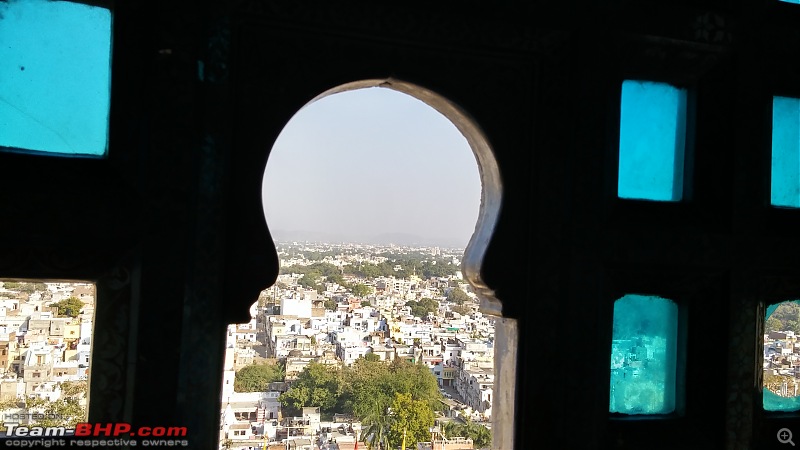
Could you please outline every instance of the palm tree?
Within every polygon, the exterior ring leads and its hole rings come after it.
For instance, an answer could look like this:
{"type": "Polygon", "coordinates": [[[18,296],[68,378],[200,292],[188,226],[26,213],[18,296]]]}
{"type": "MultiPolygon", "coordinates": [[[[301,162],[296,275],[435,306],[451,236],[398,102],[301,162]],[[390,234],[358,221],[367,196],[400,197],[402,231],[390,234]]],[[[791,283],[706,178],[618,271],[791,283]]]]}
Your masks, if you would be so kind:
{"type": "Polygon", "coordinates": [[[445,438],[451,438],[459,436],[460,430],[460,425],[453,421],[447,421],[442,426],[442,432],[445,438]]]}
{"type": "Polygon", "coordinates": [[[470,421],[467,425],[467,434],[473,441],[475,447],[480,449],[484,448],[488,448],[491,442],[491,431],[487,428],[481,424],[470,421]]]}
{"type": "Polygon", "coordinates": [[[454,421],[448,422],[443,425],[442,430],[443,434],[448,438],[461,437],[472,439],[475,447],[479,449],[486,448],[491,444],[491,431],[480,423],[473,422],[470,418],[466,417],[464,424],[454,421]]]}
{"type": "Polygon", "coordinates": [[[365,426],[362,430],[360,438],[365,442],[369,450],[376,449],[386,450],[389,449],[389,429],[393,418],[385,411],[378,410],[378,411],[366,417],[363,422],[365,426]]]}

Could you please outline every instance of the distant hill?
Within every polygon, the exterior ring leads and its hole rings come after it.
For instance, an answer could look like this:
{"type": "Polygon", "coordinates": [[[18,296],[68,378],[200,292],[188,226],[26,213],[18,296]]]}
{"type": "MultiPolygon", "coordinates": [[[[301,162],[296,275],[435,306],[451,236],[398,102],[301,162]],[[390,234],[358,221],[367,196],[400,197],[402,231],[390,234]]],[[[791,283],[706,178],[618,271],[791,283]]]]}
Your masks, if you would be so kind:
{"type": "Polygon", "coordinates": [[[302,230],[271,230],[271,233],[274,240],[283,242],[292,241],[305,241],[331,243],[337,243],[352,242],[344,236],[333,233],[302,230]]]}
{"type": "Polygon", "coordinates": [[[272,230],[272,236],[274,240],[283,242],[292,241],[303,241],[333,243],[359,243],[375,245],[385,245],[392,244],[406,246],[423,246],[428,247],[437,246],[449,248],[465,248],[468,241],[452,238],[441,238],[426,237],[408,233],[394,232],[396,233],[383,233],[365,237],[348,236],[341,234],[317,231],[297,230],[272,230]]]}
{"type": "Polygon", "coordinates": [[[413,246],[413,245],[430,247],[432,246],[466,248],[467,241],[452,238],[432,237],[425,237],[413,234],[405,233],[383,233],[372,237],[368,243],[375,244],[389,244],[393,243],[399,245],[406,245],[413,246]]]}

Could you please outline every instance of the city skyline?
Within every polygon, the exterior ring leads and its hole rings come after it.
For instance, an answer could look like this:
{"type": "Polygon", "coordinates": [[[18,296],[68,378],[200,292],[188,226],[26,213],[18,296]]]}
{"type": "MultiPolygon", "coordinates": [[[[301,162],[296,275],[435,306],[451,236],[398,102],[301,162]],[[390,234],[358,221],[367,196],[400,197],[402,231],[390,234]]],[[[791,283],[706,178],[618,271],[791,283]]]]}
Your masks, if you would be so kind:
{"type": "Polygon", "coordinates": [[[449,120],[429,106],[410,96],[385,88],[369,88],[330,95],[304,107],[290,120],[276,141],[266,167],[263,188],[265,216],[274,240],[286,241],[347,242],[370,244],[426,245],[465,248],[474,230],[479,209],[481,188],[476,159],[466,140],[449,120]]]}

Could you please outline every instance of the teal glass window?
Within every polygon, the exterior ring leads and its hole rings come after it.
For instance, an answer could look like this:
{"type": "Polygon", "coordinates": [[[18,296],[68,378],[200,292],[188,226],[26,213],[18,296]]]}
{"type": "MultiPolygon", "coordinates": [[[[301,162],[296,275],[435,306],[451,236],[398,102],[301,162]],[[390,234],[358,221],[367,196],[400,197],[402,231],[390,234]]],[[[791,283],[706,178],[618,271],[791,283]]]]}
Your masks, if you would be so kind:
{"type": "Polygon", "coordinates": [[[779,1],[787,3],[798,4],[800,4],[800,0],[779,0],[779,1]]]}
{"type": "Polygon", "coordinates": [[[794,300],[779,303],[768,306],[765,316],[764,355],[763,392],[763,408],[768,411],[800,411],[800,343],[797,338],[800,334],[800,301],[794,300]]]}
{"type": "Polygon", "coordinates": [[[658,201],[680,201],[683,193],[684,154],[686,138],[686,90],[665,83],[634,80],[625,80],[622,85],[620,123],[618,194],[619,198],[658,201]]]}
{"type": "Polygon", "coordinates": [[[796,208],[800,207],[800,98],[781,97],[775,96],[773,100],[771,185],[771,204],[775,206],[796,208]]]}
{"type": "Polygon", "coordinates": [[[107,8],[64,1],[33,0],[0,1],[0,113],[0,149],[62,155],[103,156],[107,150],[110,95],[111,13],[107,8]]]}
{"type": "Polygon", "coordinates": [[[614,302],[611,356],[611,375],[609,411],[613,413],[632,414],[668,414],[675,411],[676,393],[678,308],[676,303],[668,299],[650,295],[627,294],[614,302]]]}

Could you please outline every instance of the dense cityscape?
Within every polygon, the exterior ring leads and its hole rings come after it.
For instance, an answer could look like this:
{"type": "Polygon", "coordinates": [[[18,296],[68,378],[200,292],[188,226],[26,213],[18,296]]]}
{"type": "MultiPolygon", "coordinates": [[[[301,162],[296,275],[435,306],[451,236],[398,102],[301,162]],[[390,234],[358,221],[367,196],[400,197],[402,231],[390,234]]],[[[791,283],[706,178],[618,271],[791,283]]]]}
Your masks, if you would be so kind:
{"type": "MultiPolygon", "coordinates": [[[[460,449],[487,448],[491,440],[490,426],[493,373],[493,320],[479,313],[477,299],[461,276],[460,266],[463,250],[432,247],[308,244],[278,244],[282,270],[275,285],[262,293],[251,309],[252,321],[229,326],[221,399],[220,448],[348,449],[360,444],[363,448],[414,448],[460,449]],[[332,385],[313,387],[315,395],[303,396],[309,384],[319,383],[322,372],[339,378],[326,399],[320,393],[332,385]],[[408,416],[401,435],[397,430],[404,410],[408,416]]],[[[95,293],[92,283],[0,280],[0,405],[5,425],[16,424],[71,427],[86,420],[87,395],[95,293]]]]}
{"type": "Polygon", "coordinates": [[[274,286],[264,291],[251,309],[251,322],[229,326],[222,396],[220,448],[258,448],[324,450],[363,448],[467,449],[488,448],[491,439],[490,424],[492,402],[494,321],[478,311],[478,301],[461,275],[462,249],[385,245],[292,243],[277,243],[282,270],[274,286]]]}
{"type": "Polygon", "coordinates": [[[42,426],[71,426],[86,420],[86,408],[95,295],[94,285],[89,283],[0,281],[0,410],[4,427],[10,423],[25,424],[35,423],[42,426]]]}
{"type": "MultiPolygon", "coordinates": [[[[414,448],[455,450],[488,448],[491,441],[494,333],[493,319],[478,312],[478,300],[462,277],[460,267],[463,249],[413,246],[306,243],[276,243],[282,267],[275,285],[263,291],[251,308],[251,322],[228,326],[220,416],[220,449],[280,449],[329,450],[414,448]]],[[[91,283],[0,280],[0,405],[5,423],[69,426],[85,420],[95,293],[91,283]]],[[[639,328],[615,335],[611,353],[612,375],[609,410],[626,413],[659,413],[668,409],[669,395],[664,396],[664,369],[657,365],[666,346],[661,337],[672,333],[639,328]]],[[[770,307],[764,324],[764,408],[768,410],[797,410],[800,384],[800,303],[791,300],[770,307]]],[[[629,322],[655,324],[645,316],[661,314],[650,299],[630,298],[640,307],[627,312],[644,316],[629,322]]]]}

